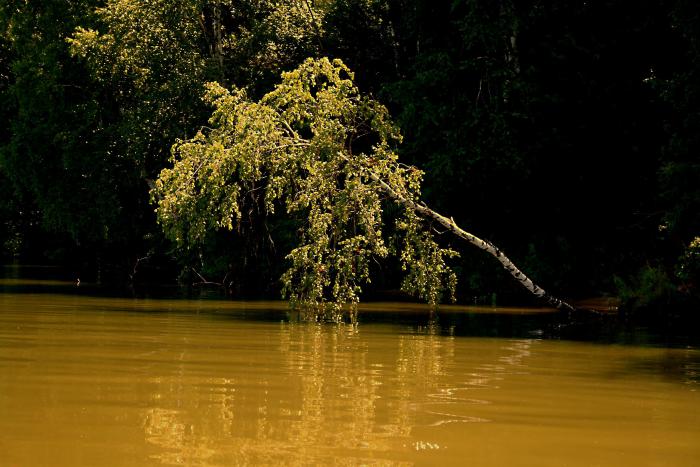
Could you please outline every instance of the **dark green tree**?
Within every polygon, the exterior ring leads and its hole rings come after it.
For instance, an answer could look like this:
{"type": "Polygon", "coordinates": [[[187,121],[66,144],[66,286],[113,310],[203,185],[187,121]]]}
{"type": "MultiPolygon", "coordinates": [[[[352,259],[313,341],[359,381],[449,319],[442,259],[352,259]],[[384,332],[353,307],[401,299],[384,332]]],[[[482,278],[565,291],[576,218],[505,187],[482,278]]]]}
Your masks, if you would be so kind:
{"type": "Polygon", "coordinates": [[[675,271],[682,291],[700,295],[700,265],[698,252],[700,248],[700,62],[700,8],[692,1],[676,0],[670,13],[670,23],[678,36],[676,66],[672,68],[672,74],[654,75],[653,81],[661,91],[663,99],[672,107],[668,118],[669,140],[663,150],[659,172],[661,192],[661,204],[664,215],[661,227],[670,243],[671,255],[680,257],[675,271]]]}
{"type": "Polygon", "coordinates": [[[103,189],[119,176],[106,168],[95,155],[100,149],[94,138],[98,110],[87,87],[84,69],[72,63],[64,40],[76,24],[85,21],[93,7],[91,2],[76,1],[58,5],[54,2],[19,2],[9,1],[0,6],[0,22],[5,45],[9,50],[10,77],[3,98],[12,113],[8,133],[0,152],[2,170],[20,198],[36,206],[47,229],[68,233],[78,242],[99,241],[105,237],[108,226],[114,223],[113,191],[103,189]]]}

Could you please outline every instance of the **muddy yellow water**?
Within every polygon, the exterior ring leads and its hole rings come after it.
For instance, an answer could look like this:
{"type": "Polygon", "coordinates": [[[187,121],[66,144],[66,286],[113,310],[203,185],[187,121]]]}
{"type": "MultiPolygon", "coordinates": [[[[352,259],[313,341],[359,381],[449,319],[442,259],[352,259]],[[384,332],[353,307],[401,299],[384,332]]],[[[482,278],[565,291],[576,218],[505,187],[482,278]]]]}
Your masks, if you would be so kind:
{"type": "Polygon", "coordinates": [[[528,338],[458,337],[426,325],[363,323],[359,327],[305,324],[286,319],[282,304],[115,299],[51,293],[0,293],[0,466],[218,465],[267,464],[546,466],[700,466],[700,358],[696,349],[624,346],[539,339],[537,332],[528,338]]]}

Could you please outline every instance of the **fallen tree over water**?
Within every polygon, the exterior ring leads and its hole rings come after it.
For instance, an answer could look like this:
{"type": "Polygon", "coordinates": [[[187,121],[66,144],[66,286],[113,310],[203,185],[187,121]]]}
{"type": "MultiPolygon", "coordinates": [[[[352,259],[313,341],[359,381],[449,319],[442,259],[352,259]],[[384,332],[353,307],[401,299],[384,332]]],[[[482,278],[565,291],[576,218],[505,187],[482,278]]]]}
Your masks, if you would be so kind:
{"type": "Polygon", "coordinates": [[[453,298],[457,277],[447,263],[459,253],[438,244],[433,226],[437,222],[462,239],[492,254],[515,279],[534,295],[563,310],[575,309],[569,304],[545,292],[512,263],[495,245],[460,228],[453,220],[434,211],[421,201],[422,171],[399,162],[395,149],[402,139],[384,106],[357,91],[351,72],[339,61],[309,59],[296,70],[283,74],[281,83],[258,102],[250,101],[243,90],[228,91],[216,83],[209,84],[205,99],[215,108],[208,128],[204,128],[192,139],[177,142],[173,148],[173,168],[163,170],[152,192],[159,220],[167,235],[181,245],[199,242],[213,229],[236,229],[252,214],[270,215],[280,208],[301,219],[298,245],[287,257],[291,267],[282,275],[283,293],[294,305],[307,307],[317,319],[341,319],[347,304],[354,321],[362,285],[370,282],[370,261],[396,254],[405,273],[401,288],[435,306],[446,295],[453,298]],[[387,200],[403,207],[387,226],[384,211],[387,200]]]}

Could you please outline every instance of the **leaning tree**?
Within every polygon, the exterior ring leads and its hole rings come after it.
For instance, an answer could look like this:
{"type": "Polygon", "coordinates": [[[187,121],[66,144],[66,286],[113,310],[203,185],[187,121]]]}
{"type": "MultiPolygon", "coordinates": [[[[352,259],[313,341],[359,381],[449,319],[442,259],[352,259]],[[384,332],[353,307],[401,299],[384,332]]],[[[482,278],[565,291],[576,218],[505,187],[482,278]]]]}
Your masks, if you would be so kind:
{"type": "Polygon", "coordinates": [[[282,293],[295,306],[304,306],[317,319],[341,319],[345,309],[354,321],[362,285],[370,282],[370,261],[396,254],[405,273],[402,288],[435,306],[446,293],[453,298],[457,277],[445,261],[458,253],[437,243],[432,225],[439,223],[455,235],[493,255],[526,289],[557,308],[573,310],[571,305],[545,292],[523,273],[496,246],[465,231],[452,220],[430,209],[421,199],[422,171],[399,162],[395,148],[402,138],[384,106],[359,92],[353,81],[353,75],[340,60],[308,59],[297,69],[282,75],[282,83],[256,103],[248,99],[243,90],[228,91],[216,83],[208,84],[205,99],[215,108],[209,124],[191,139],[177,142],[172,151],[173,168],[163,169],[152,193],[158,217],[167,235],[182,245],[202,241],[208,230],[237,228],[253,202],[265,216],[281,209],[302,219],[298,245],[288,255],[289,267],[282,277],[282,293]],[[388,201],[400,207],[397,216],[383,216],[388,201]]]}

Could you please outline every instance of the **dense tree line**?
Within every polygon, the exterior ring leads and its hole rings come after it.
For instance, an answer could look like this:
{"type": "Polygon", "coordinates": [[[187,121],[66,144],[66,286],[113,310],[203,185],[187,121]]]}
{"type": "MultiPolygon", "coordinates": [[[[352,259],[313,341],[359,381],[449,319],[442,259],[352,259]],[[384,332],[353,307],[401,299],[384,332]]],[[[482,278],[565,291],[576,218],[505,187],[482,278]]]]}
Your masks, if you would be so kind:
{"type": "MultiPolygon", "coordinates": [[[[69,265],[85,277],[107,281],[221,281],[238,293],[276,292],[285,255],[297,242],[298,222],[281,216],[253,217],[237,226],[243,235],[209,231],[198,245],[178,245],[163,238],[148,192],[162,169],[169,166],[172,145],[196,135],[212,112],[203,99],[207,81],[242,89],[254,100],[273,89],[283,71],[294,69],[308,57],[340,58],[354,72],[359,89],[386,105],[405,137],[398,149],[401,159],[425,171],[424,193],[430,205],[507,249],[536,279],[570,297],[618,293],[636,303],[697,295],[700,218],[700,8],[691,0],[594,1],[368,0],[197,0],[7,1],[0,5],[0,238],[3,260],[56,262],[69,265]]],[[[464,251],[455,264],[464,300],[522,299],[499,266],[475,251],[464,251]]],[[[398,278],[391,270],[383,270],[376,288],[395,288],[398,278]]]]}

